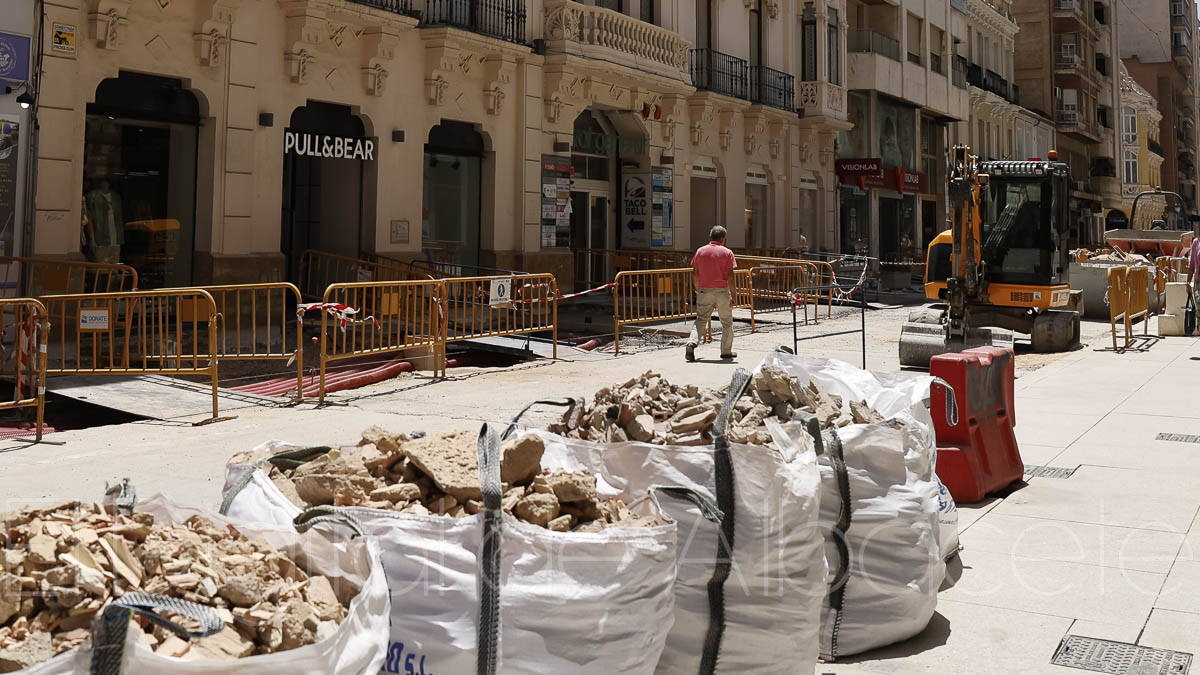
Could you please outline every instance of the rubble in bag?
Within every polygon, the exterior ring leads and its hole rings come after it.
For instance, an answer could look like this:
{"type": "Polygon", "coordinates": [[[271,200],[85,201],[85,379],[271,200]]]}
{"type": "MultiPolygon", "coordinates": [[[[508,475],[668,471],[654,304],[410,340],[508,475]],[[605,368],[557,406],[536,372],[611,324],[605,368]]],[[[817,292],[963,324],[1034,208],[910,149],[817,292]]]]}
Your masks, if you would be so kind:
{"type": "MultiPolygon", "coordinates": [[[[590,402],[576,404],[564,415],[563,422],[549,426],[549,431],[569,437],[610,443],[628,441],[677,446],[706,445],[712,442],[712,430],[728,389],[711,389],[674,385],[658,374],[648,372],[621,385],[598,390],[590,402]]],[[[776,367],[768,365],[755,374],[730,414],[727,435],[731,442],[773,446],[773,440],[764,422],[769,418],[788,423],[799,411],[815,415],[822,428],[883,422],[883,417],[864,402],[849,401],[849,411],[843,411],[842,398],[828,393],[815,379],[806,384],[776,367]]]]}
{"type": "Polygon", "coordinates": [[[155,525],[153,515],[135,512],[129,518],[100,505],[72,502],[52,508],[0,515],[0,673],[25,669],[88,641],[92,621],[108,603],[130,591],[177,598],[214,608],[225,621],[225,629],[211,636],[189,642],[135,615],[143,630],[138,639],[156,653],[191,660],[232,659],[293,649],[315,642],[333,633],[348,613],[326,576],[308,576],[287,556],[264,539],[249,540],[237,531],[197,516],[180,525],[155,525]]]}
{"type": "MultiPolygon", "coordinates": [[[[482,491],[478,480],[477,431],[455,431],[411,439],[401,434],[393,435],[374,427],[365,431],[359,446],[335,448],[293,469],[282,470],[268,463],[263,468],[282,493],[299,508],[321,505],[352,506],[392,510],[408,514],[465,517],[482,511],[482,491]]],[[[501,477],[503,488],[502,509],[520,520],[555,531],[597,532],[609,527],[651,526],[663,524],[658,520],[632,513],[622,501],[601,500],[596,493],[596,476],[588,472],[546,472],[541,467],[544,442],[532,433],[502,442],[501,477]]]]}

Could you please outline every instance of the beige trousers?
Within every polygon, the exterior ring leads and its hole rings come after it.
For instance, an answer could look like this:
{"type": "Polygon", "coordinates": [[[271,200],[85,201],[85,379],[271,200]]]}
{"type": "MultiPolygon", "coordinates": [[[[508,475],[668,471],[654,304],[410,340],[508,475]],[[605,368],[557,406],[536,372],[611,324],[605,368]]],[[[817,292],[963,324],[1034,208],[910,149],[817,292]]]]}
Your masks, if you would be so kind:
{"type": "Polygon", "coordinates": [[[719,289],[697,289],[696,320],[689,337],[687,344],[693,346],[698,346],[714,310],[718,313],[721,325],[721,355],[731,354],[733,350],[733,328],[730,291],[726,288],[719,289]]]}

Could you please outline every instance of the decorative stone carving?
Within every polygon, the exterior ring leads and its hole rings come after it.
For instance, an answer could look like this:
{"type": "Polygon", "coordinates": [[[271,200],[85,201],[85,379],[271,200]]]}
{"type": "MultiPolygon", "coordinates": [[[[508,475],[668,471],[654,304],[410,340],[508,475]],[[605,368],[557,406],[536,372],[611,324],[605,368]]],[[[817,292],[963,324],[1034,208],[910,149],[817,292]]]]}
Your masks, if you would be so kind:
{"type": "Polygon", "coordinates": [[[553,123],[558,122],[562,114],[564,103],[559,95],[544,99],[545,114],[547,121],[553,123]]]}
{"type": "Polygon", "coordinates": [[[369,94],[378,97],[382,96],[385,92],[387,79],[389,74],[387,69],[381,64],[377,63],[373,66],[369,67],[363,69],[364,81],[364,86],[369,94]]]}
{"type": "Polygon", "coordinates": [[[780,9],[779,0],[765,0],[765,5],[769,19],[774,19],[778,18],[779,10],[780,9]]]}
{"type": "Polygon", "coordinates": [[[720,132],[720,146],[722,150],[728,150],[732,139],[732,130],[724,130],[720,132]]]}
{"type": "Polygon", "coordinates": [[[555,41],[561,40],[566,41],[579,39],[580,29],[580,21],[582,12],[579,6],[568,4],[563,4],[546,8],[546,15],[545,28],[547,39],[555,41]]]}
{"type": "Polygon", "coordinates": [[[425,80],[427,100],[433,105],[443,105],[445,101],[445,96],[449,83],[442,75],[438,74],[433,78],[425,80]]]}
{"type": "Polygon", "coordinates": [[[196,34],[195,38],[197,43],[199,60],[203,66],[217,66],[221,64],[224,50],[227,44],[227,36],[216,28],[212,28],[209,32],[196,34]]]}
{"type": "Polygon", "coordinates": [[[842,111],[844,108],[844,102],[845,94],[844,89],[836,85],[830,84],[828,86],[828,93],[829,109],[836,111],[842,111]]]}
{"type": "Polygon", "coordinates": [[[114,50],[118,48],[122,29],[128,22],[127,18],[131,0],[90,0],[88,17],[91,34],[100,48],[114,50]]]}
{"type": "Polygon", "coordinates": [[[293,83],[303,84],[308,82],[310,71],[315,65],[316,58],[306,50],[302,48],[300,51],[284,55],[288,68],[289,75],[293,83]]]}
{"type": "Polygon", "coordinates": [[[346,24],[339,24],[332,22],[327,22],[328,40],[333,44],[335,48],[340,48],[344,45],[345,39],[345,33],[348,27],[346,24]]]}
{"type": "Polygon", "coordinates": [[[806,82],[801,84],[800,91],[800,105],[803,107],[814,107],[818,105],[817,84],[812,82],[806,82]]]}
{"type": "Polygon", "coordinates": [[[487,110],[490,115],[497,116],[501,115],[503,111],[503,103],[506,95],[501,87],[498,85],[484,92],[485,103],[487,110]]]}

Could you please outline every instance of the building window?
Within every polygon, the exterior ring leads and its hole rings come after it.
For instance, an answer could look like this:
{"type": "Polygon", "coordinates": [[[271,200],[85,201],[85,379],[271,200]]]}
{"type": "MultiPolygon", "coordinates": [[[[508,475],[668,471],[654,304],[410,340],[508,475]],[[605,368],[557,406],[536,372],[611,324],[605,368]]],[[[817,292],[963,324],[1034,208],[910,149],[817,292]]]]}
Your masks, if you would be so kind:
{"type": "Polygon", "coordinates": [[[1124,156],[1124,182],[1129,185],[1134,185],[1138,184],[1138,154],[1134,151],[1125,151],[1124,156]]]}
{"type": "Polygon", "coordinates": [[[812,3],[807,3],[803,11],[801,29],[801,59],[802,63],[801,76],[802,81],[817,81],[817,31],[814,8],[812,3]]]}
{"type": "Polygon", "coordinates": [[[1129,106],[1122,107],[1122,133],[1123,143],[1130,145],[1136,145],[1138,140],[1137,116],[1135,110],[1129,106]]]}
{"type": "Polygon", "coordinates": [[[1186,4],[1186,0],[1171,0],[1170,11],[1171,16],[1182,16],[1185,14],[1186,4]]]}
{"type": "Polygon", "coordinates": [[[912,14],[908,14],[907,19],[907,57],[909,62],[920,65],[923,61],[922,57],[923,51],[922,39],[923,37],[923,21],[918,17],[912,14]]]}
{"type": "Polygon", "coordinates": [[[828,12],[827,45],[827,55],[828,81],[833,84],[841,85],[840,66],[840,31],[838,10],[829,7],[828,12]]]}
{"type": "Polygon", "coordinates": [[[769,210],[769,190],[764,176],[748,176],[745,186],[745,241],[747,246],[758,248],[765,248],[775,245],[771,230],[771,222],[769,210]]]}
{"type": "Polygon", "coordinates": [[[929,56],[930,60],[930,70],[940,74],[945,74],[943,67],[944,31],[938,27],[930,26],[929,56]]]}
{"type": "Polygon", "coordinates": [[[762,46],[763,28],[762,15],[762,0],[754,0],[750,10],[749,27],[750,65],[753,67],[762,66],[762,55],[763,51],[762,46]]]}
{"type": "Polygon", "coordinates": [[[696,0],[695,4],[696,16],[696,44],[694,45],[696,49],[710,49],[712,44],[711,35],[712,0],[696,0]]]}

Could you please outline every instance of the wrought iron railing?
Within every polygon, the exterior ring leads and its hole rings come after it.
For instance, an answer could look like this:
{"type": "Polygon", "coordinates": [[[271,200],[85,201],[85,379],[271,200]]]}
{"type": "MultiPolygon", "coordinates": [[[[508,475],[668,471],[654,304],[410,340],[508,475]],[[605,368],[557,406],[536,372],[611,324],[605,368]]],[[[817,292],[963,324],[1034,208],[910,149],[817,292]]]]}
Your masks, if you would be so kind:
{"type": "Polygon", "coordinates": [[[972,63],[967,66],[966,78],[969,85],[982,89],[984,85],[983,80],[983,68],[979,65],[972,63]]]}
{"type": "Polygon", "coordinates": [[[449,26],[511,42],[522,44],[526,42],[526,10],[524,0],[425,0],[425,11],[422,17],[422,24],[428,26],[449,26]]]}
{"type": "Polygon", "coordinates": [[[745,60],[711,49],[694,49],[690,51],[689,66],[693,85],[700,89],[740,99],[749,99],[749,64],[745,60]]]}
{"type": "Polygon", "coordinates": [[[984,89],[1005,99],[1009,98],[1008,84],[1007,80],[994,71],[988,69],[984,71],[984,89]]]}
{"type": "Polygon", "coordinates": [[[795,98],[794,76],[786,73],[763,66],[753,66],[750,70],[750,101],[791,112],[796,111],[795,98]]]}
{"type": "Polygon", "coordinates": [[[899,41],[895,39],[882,34],[867,30],[850,30],[847,36],[847,51],[855,53],[876,53],[897,61],[901,61],[899,41]]]}
{"type": "Polygon", "coordinates": [[[1020,87],[1015,84],[1010,84],[1010,96],[1008,100],[1012,103],[1016,105],[1020,105],[1020,87]]]}
{"type": "Polygon", "coordinates": [[[413,7],[412,0],[349,0],[351,3],[363,5],[402,15],[411,16],[416,16],[420,13],[413,7]]]}
{"type": "Polygon", "coordinates": [[[1054,0],[1054,11],[1067,11],[1082,12],[1082,8],[1078,0],[1054,0]]]}

